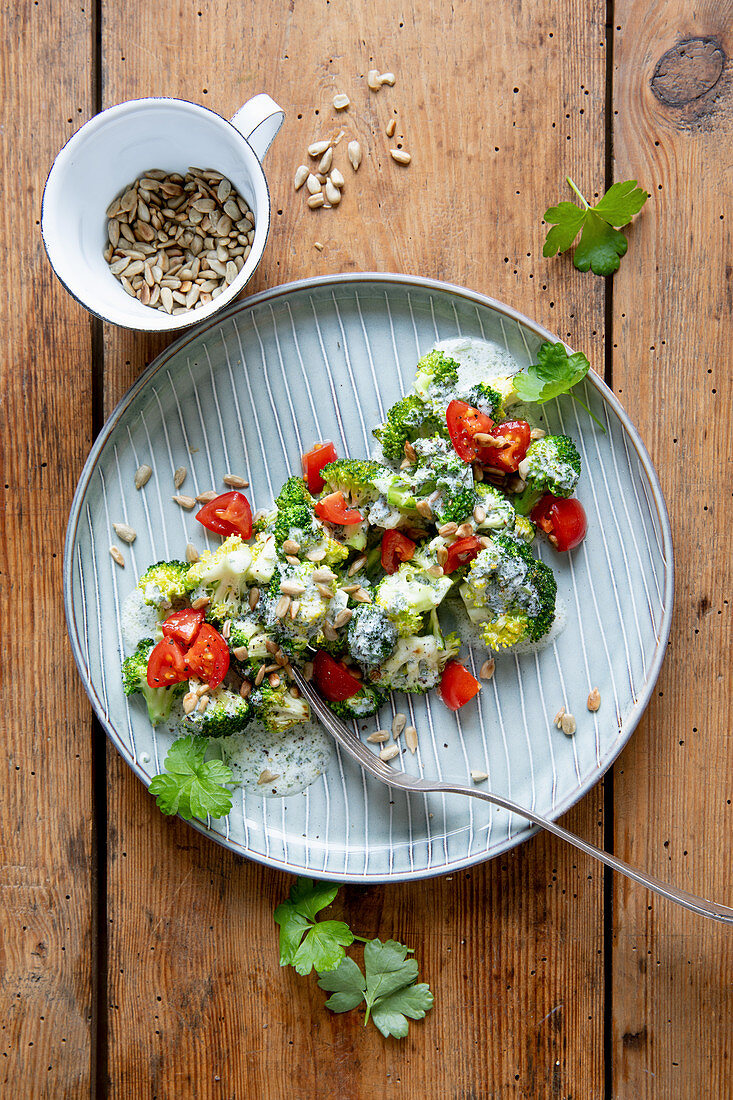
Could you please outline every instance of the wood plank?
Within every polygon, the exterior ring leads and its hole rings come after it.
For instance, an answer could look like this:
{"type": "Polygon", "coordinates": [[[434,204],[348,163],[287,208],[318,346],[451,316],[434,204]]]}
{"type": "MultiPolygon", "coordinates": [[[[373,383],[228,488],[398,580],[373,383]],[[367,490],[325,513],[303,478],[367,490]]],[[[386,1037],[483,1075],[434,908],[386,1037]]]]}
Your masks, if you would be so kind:
{"type": "MultiPolygon", "coordinates": [[[[732,125],[730,67],[716,80],[724,57],[733,54],[733,6],[730,2],[689,4],[668,0],[653,6],[634,0],[616,3],[616,60],[614,82],[614,179],[638,178],[652,196],[631,232],[628,253],[614,282],[614,386],[635,419],[658,467],[671,516],[676,558],[676,607],[669,650],[655,701],[615,771],[616,850],[623,857],[704,896],[731,903],[730,833],[733,762],[730,751],[731,707],[730,601],[733,576],[730,532],[731,428],[730,185],[732,125]]],[[[686,913],[618,881],[614,898],[613,1068],[614,1096],[732,1096],[730,1065],[733,1054],[733,978],[729,930],[686,913]]]]}
{"type": "MultiPolygon", "coordinates": [[[[105,5],[103,27],[105,103],[148,94],[183,95],[230,115],[252,94],[266,88],[284,108],[288,119],[267,161],[275,221],[267,253],[250,291],[302,276],[341,270],[406,270],[463,283],[510,302],[584,348],[603,371],[603,282],[575,272],[569,263],[541,260],[541,212],[561,195],[567,170],[592,192],[604,168],[604,6],[600,3],[493,4],[436,2],[393,6],[382,0],[353,6],[300,0],[289,7],[254,3],[183,5],[172,20],[150,4],[105,5]],[[365,161],[336,211],[312,213],[292,190],[292,175],[308,143],[341,122],[329,106],[337,89],[352,96],[347,122],[365,146],[365,161]],[[383,130],[396,108],[398,137],[414,156],[409,170],[392,164],[383,130]],[[396,71],[397,85],[374,96],[364,86],[371,65],[396,71]]],[[[109,757],[110,1096],[334,1096],[349,1098],[383,1095],[390,1085],[435,1098],[450,1095],[598,1097],[602,1092],[603,967],[602,874],[554,842],[539,838],[497,862],[435,882],[343,891],[344,911],[365,933],[402,936],[418,948],[422,971],[437,991],[437,1008],[404,1044],[387,1043],[353,1019],[329,1015],[315,983],[278,968],[271,908],[289,889],[287,877],[241,861],[203,840],[183,824],[164,820],[112,750],[109,757]]],[[[108,409],[159,346],[151,340],[106,333],[108,409]]],[[[599,789],[568,817],[568,826],[599,843],[602,836],[602,793],[599,789]]]]}
{"type": "Polygon", "coordinates": [[[72,493],[91,440],[91,332],[88,314],[68,296],[54,277],[45,256],[38,221],[45,177],[57,151],[91,112],[91,11],[54,1],[40,5],[5,4],[0,18],[5,48],[0,58],[3,201],[0,220],[8,265],[1,309],[0,465],[5,493],[0,598],[3,607],[2,738],[6,768],[1,802],[0,945],[0,1093],[6,1097],[82,1097],[89,1094],[91,1073],[93,914],[92,845],[91,717],[65,635],[62,589],[63,542],[72,493]],[[41,71],[51,78],[40,82],[28,77],[41,71]]]}

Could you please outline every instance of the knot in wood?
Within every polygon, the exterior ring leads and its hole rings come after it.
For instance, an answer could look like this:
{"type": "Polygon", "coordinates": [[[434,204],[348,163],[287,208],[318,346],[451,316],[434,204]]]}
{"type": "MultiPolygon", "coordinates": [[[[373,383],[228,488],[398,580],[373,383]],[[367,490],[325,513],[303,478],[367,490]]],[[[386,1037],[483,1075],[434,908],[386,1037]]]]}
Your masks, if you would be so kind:
{"type": "Polygon", "coordinates": [[[685,39],[669,50],[659,59],[651,80],[651,88],[657,99],[665,105],[679,108],[693,102],[712,90],[721,78],[726,60],[726,55],[720,44],[712,38],[693,37],[685,39]]]}

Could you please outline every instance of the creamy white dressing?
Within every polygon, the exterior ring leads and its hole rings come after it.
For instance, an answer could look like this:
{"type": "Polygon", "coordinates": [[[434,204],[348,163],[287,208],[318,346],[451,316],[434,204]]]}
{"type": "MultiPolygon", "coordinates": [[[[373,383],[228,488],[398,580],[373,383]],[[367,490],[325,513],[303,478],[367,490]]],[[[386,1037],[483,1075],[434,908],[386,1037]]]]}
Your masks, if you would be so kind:
{"type": "Polygon", "coordinates": [[[304,723],[280,734],[269,733],[260,721],[255,720],[240,734],[219,740],[223,760],[232,769],[234,782],[246,790],[264,797],[282,797],[299,793],[326,771],[330,763],[333,751],[333,742],[329,735],[316,723],[304,723]],[[264,770],[278,777],[263,784],[258,783],[264,770]]]}
{"type": "Polygon", "coordinates": [[[490,382],[492,378],[511,376],[519,370],[519,365],[512,354],[495,343],[470,337],[456,337],[437,342],[433,347],[457,361],[459,365],[458,376],[458,390],[466,390],[481,382],[490,382]]]}
{"type": "Polygon", "coordinates": [[[161,618],[157,608],[145,603],[143,595],[140,589],[134,588],[121,604],[120,618],[122,635],[125,652],[129,654],[133,653],[137,646],[139,641],[145,638],[152,638],[158,640],[162,635],[159,629],[161,618]]]}

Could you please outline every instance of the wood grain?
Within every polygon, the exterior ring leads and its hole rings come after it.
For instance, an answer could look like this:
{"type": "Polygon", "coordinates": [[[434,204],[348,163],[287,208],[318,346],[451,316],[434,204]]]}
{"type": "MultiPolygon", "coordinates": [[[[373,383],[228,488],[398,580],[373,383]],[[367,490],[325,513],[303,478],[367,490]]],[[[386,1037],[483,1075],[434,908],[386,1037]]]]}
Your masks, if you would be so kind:
{"type": "MultiPolygon", "coordinates": [[[[637,0],[616,3],[616,63],[614,73],[615,179],[637,177],[652,196],[630,233],[630,246],[614,284],[614,385],[641,430],[659,470],[672,521],[676,559],[676,607],[668,654],[655,700],[615,770],[616,845],[619,855],[705,896],[731,902],[731,862],[728,841],[732,821],[733,761],[730,751],[731,707],[731,602],[733,586],[730,521],[733,438],[731,434],[731,140],[733,136],[733,90],[730,60],[716,69],[716,58],[733,54],[733,7],[730,2],[685,4],[670,0],[651,6],[637,0]]],[[[618,882],[614,899],[613,1004],[614,1096],[732,1096],[733,964],[729,929],[694,917],[618,882]]]]}
{"type": "MultiPolygon", "coordinates": [[[[541,258],[541,211],[559,196],[567,170],[592,193],[603,178],[605,57],[603,4],[543,1],[530,5],[433,2],[407,4],[294,1],[288,6],[222,2],[182,6],[168,19],[152,4],[103,5],[104,104],[147,94],[183,95],[230,115],[252,94],[265,88],[284,108],[288,119],[267,160],[274,224],[268,250],[249,292],[302,276],[359,269],[404,270],[464,283],[515,305],[586,349],[602,372],[604,284],[541,258]],[[341,125],[361,140],[366,158],[356,178],[346,165],[347,190],[339,210],[312,213],[292,190],[292,175],[309,142],[341,125]],[[363,77],[373,65],[397,73],[396,88],[370,94],[363,77]],[[398,141],[414,155],[408,170],[394,165],[386,150],[398,141]],[[341,89],[353,100],[347,117],[333,115],[331,99],[341,89]],[[396,110],[397,134],[389,143],[383,129],[396,110]]],[[[278,968],[272,909],[290,886],[286,877],[240,860],[205,841],[181,823],[163,820],[135,778],[109,750],[109,1096],[370,1098],[396,1088],[427,1097],[601,1096],[602,1092],[603,976],[602,874],[549,839],[537,839],[493,864],[429,883],[342,891],[344,912],[365,934],[399,935],[418,948],[422,972],[437,991],[436,1009],[405,1043],[387,1042],[353,1018],[329,1015],[315,983],[278,968]]],[[[161,342],[110,331],[105,336],[107,410],[158,349],[161,342]]],[[[599,788],[567,817],[569,827],[598,842],[602,836],[602,793],[599,788]]]]}
{"type": "Polygon", "coordinates": [[[0,553],[0,600],[3,610],[1,731],[6,765],[0,809],[1,863],[0,892],[0,1096],[65,1098],[88,1095],[92,1063],[93,941],[91,718],[65,636],[61,568],[65,528],[73,490],[91,440],[91,349],[89,317],[58,285],[45,258],[39,227],[42,186],[57,150],[91,113],[91,14],[53,0],[42,8],[29,4],[6,4],[0,17],[4,47],[0,59],[3,200],[0,223],[6,261],[1,325],[0,465],[5,500],[0,553]],[[34,80],[41,65],[48,81],[34,80]]]}

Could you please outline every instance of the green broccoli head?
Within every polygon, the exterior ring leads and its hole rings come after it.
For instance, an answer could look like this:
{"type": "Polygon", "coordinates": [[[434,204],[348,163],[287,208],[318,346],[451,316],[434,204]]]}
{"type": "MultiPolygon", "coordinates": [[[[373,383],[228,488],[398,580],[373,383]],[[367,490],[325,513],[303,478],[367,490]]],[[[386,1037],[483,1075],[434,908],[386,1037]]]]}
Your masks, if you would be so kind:
{"type": "Polygon", "coordinates": [[[414,387],[419,396],[424,399],[429,399],[436,390],[446,388],[455,387],[458,381],[459,363],[439,349],[432,349],[420,358],[417,364],[414,387]]]}
{"type": "Polygon", "coordinates": [[[497,417],[502,409],[502,395],[493,387],[485,383],[479,383],[465,391],[456,399],[464,401],[493,419],[497,417]]]}
{"type": "Polygon", "coordinates": [[[150,654],[155,644],[154,639],[142,639],[138,644],[135,652],[125,659],[122,665],[122,681],[124,694],[128,697],[140,692],[145,700],[150,722],[155,726],[169,717],[174,703],[185,692],[186,682],[166,687],[151,688],[147,680],[147,665],[150,654]]]}
{"type": "Polygon", "coordinates": [[[349,652],[352,658],[367,669],[379,665],[391,655],[397,642],[398,634],[397,629],[382,607],[374,604],[361,604],[354,612],[348,626],[347,641],[349,652]]]}
{"type": "Polygon", "coordinates": [[[261,597],[257,610],[263,624],[288,651],[296,652],[303,649],[322,630],[328,614],[330,601],[317,586],[323,582],[314,580],[313,574],[324,569],[322,563],[303,561],[296,565],[282,563],[275,572],[267,592],[261,597]],[[283,593],[281,584],[286,584],[287,592],[283,593]]]}
{"type": "Polygon", "coordinates": [[[342,702],[329,704],[333,712],[344,721],[357,720],[373,715],[380,709],[384,697],[372,686],[364,685],[359,692],[342,702]]]}
{"type": "Polygon", "coordinates": [[[374,436],[380,441],[385,459],[395,465],[399,465],[405,455],[405,443],[414,441],[419,438],[440,433],[447,434],[447,427],[444,421],[436,415],[431,408],[416,395],[412,394],[403,398],[390,408],[384,423],[373,431],[374,436]]]}
{"type": "Polygon", "coordinates": [[[531,443],[524,458],[519,466],[519,474],[526,483],[526,488],[514,500],[515,510],[521,515],[528,515],[542,496],[548,493],[558,497],[566,498],[572,496],[580,476],[581,468],[581,460],[574,442],[568,436],[546,436],[531,443]]]}
{"type": "Polygon", "coordinates": [[[477,530],[486,531],[498,531],[512,530],[516,523],[516,517],[513,505],[500,489],[486,482],[476,482],[475,487],[478,498],[478,503],[485,513],[484,519],[475,524],[477,530]]]}
{"type": "Polygon", "coordinates": [[[479,382],[470,386],[462,385],[460,378],[460,364],[440,350],[433,349],[418,361],[415,383],[415,389],[421,399],[429,403],[437,415],[444,418],[447,407],[452,400],[459,400],[478,408],[488,416],[495,417],[502,405],[502,396],[496,389],[487,383],[479,382]]]}
{"type": "Polygon", "coordinates": [[[447,645],[433,634],[429,633],[421,636],[413,635],[399,638],[394,652],[380,667],[370,674],[372,681],[383,691],[402,691],[410,693],[424,693],[435,687],[439,682],[446,663],[457,650],[454,636],[450,636],[451,644],[447,645]]]}
{"type": "Polygon", "coordinates": [[[340,491],[355,508],[379,497],[380,491],[374,480],[392,473],[376,461],[363,459],[344,459],[330,463],[321,469],[321,474],[328,493],[340,491]]]}
{"type": "Polygon", "coordinates": [[[219,623],[228,618],[239,617],[244,603],[249,579],[248,571],[252,562],[252,552],[239,536],[230,536],[216,549],[204,553],[199,561],[188,568],[187,584],[193,599],[206,595],[210,601],[206,616],[219,623]]]}
{"type": "Polygon", "coordinates": [[[168,562],[162,561],[149,566],[139,579],[137,586],[142,593],[145,603],[163,609],[170,607],[174,601],[185,596],[189,586],[188,574],[190,570],[190,564],[176,559],[168,562]]]}
{"type": "Polygon", "coordinates": [[[384,577],[375,589],[374,602],[382,610],[401,636],[416,634],[421,628],[424,614],[433,611],[441,602],[452,586],[452,579],[442,575],[435,577],[424,570],[422,558],[418,555],[416,561],[401,564],[395,573],[384,577]]]}
{"type": "Polygon", "coordinates": [[[464,462],[456,452],[449,440],[438,437],[416,440],[414,446],[418,463],[410,475],[410,482],[416,499],[428,499],[435,520],[440,525],[451,520],[460,524],[470,517],[478,500],[474,485],[472,466],[464,462]]]}
{"type": "Polygon", "coordinates": [[[240,668],[257,669],[261,663],[269,663],[271,655],[267,647],[268,641],[274,643],[274,639],[267,633],[253,615],[251,618],[239,618],[231,621],[228,643],[233,659],[240,668]],[[246,656],[241,652],[246,649],[246,656]]]}
{"type": "Polygon", "coordinates": [[[179,724],[184,733],[211,738],[225,737],[242,732],[249,723],[253,715],[253,710],[249,700],[226,688],[220,687],[208,695],[208,703],[203,713],[197,707],[189,714],[184,714],[179,724]]]}
{"type": "Polygon", "coordinates": [[[555,612],[556,582],[551,570],[548,566],[534,558],[528,545],[510,535],[498,534],[491,537],[491,542],[472,562],[460,591],[470,618],[473,622],[482,624],[484,631],[493,632],[493,646],[508,646],[524,640],[536,641],[547,633],[552,625],[555,612]]]}
{"type": "Polygon", "coordinates": [[[273,688],[266,680],[249,696],[257,718],[262,721],[269,732],[276,734],[284,732],[296,725],[308,722],[311,717],[310,707],[302,696],[293,696],[286,683],[282,682],[279,687],[273,688]]]}
{"type": "Polygon", "coordinates": [[[275,507],[280,510],[306,504],[312,511],[314,500],[307,487],[303,478],[298,476],[291,476],[283,485],[275,501],[275,507]]]}

